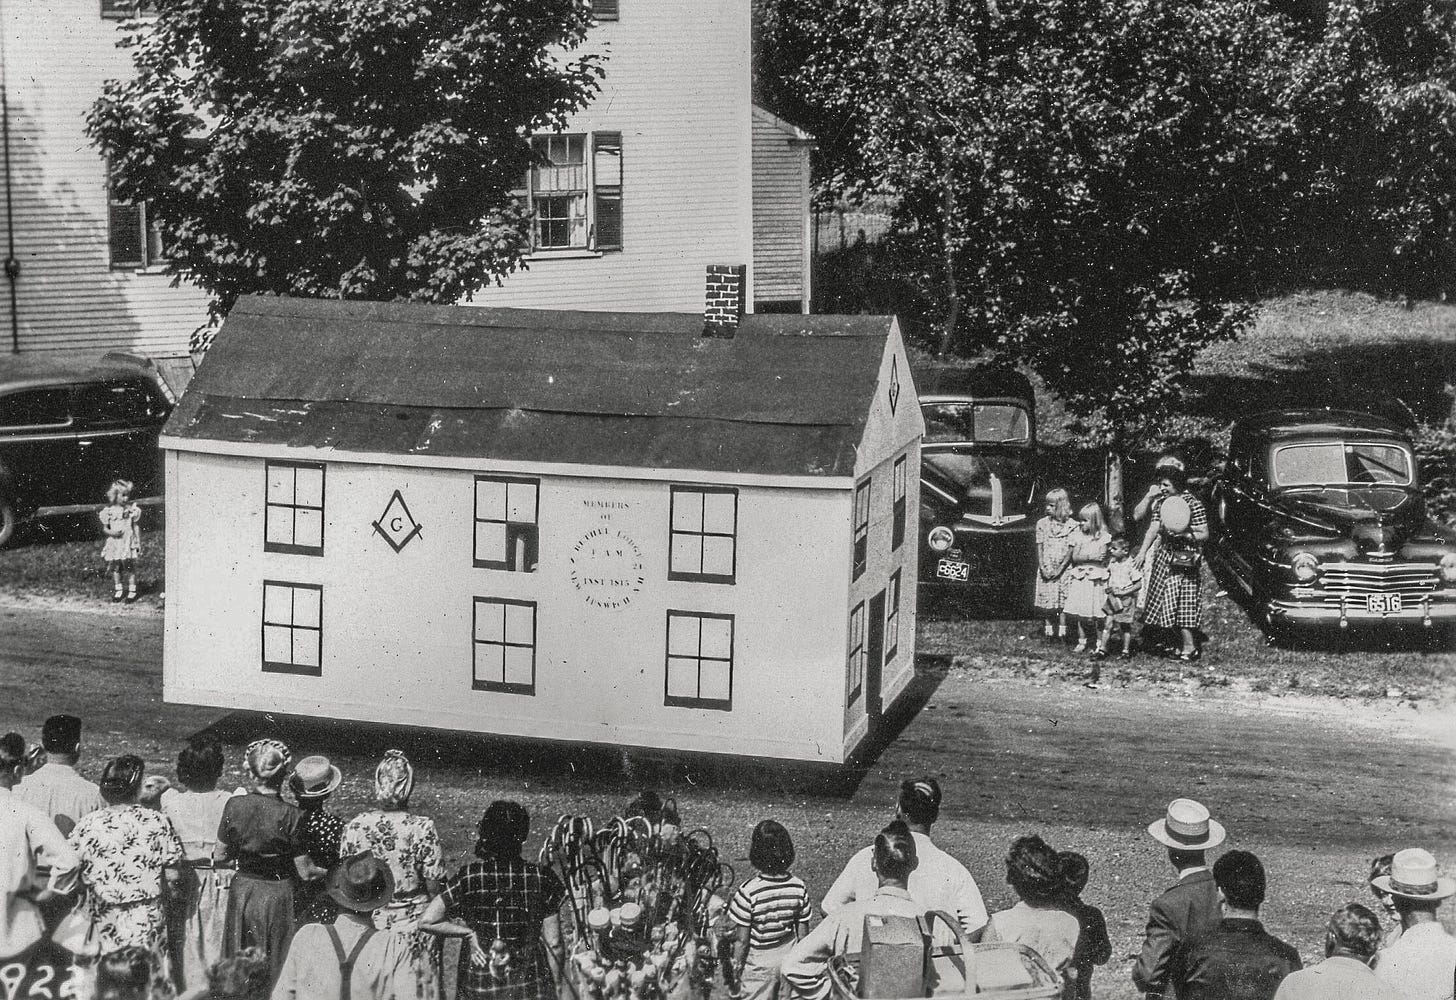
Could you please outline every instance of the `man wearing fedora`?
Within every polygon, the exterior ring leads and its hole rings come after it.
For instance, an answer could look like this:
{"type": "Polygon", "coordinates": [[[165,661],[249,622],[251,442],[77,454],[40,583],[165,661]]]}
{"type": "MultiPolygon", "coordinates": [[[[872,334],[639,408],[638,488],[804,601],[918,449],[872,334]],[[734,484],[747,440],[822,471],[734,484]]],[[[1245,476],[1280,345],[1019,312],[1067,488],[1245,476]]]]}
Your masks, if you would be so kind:
{"type": "Polygon", "coordinates": [[[338,916],[329,924],[306,924],[299,928],[291,942],[270,1000],[380,1000],[387,963],[386,940],[388,935],[376,932],[370,914],[393,898],[395,883],[390,867],[367,852],[342,859],[325,878],[325,891],[338,908],[338,916]]]}
{"type": "Polygon", "coordinates": [[[1376,977],[1412,1000],[1453,1000],[1453,982],[1456,978],[1456,939],[1446,932],[1436,915],[1440,902],[1456,893],[1456,879],[1440,875],[1435,858],[1422,848],[1412,848],[1397,852],[1392,859],[1390,874],[1376,877],[1372,882],[1373,887],[1389,894],[1400,917],[1403,930],[1400,937],[1379,953],[1375,968],[1376,977]]]}
{"type": "Polygon", "coordinates": [[[1380,922],[1368,908],[1351,902],[1333,913],[1327,925],[1324,961],[1307,969],[1294,972],[1285,978],[1274,995],[1274,1000],[1410,1000],[1402,994],[1380,981],[1370,967],[1381,941],[1380,922]]]}
{"type": "Polygon", "coordinates": [[[1135,987],[1153,1000],[1163,997],[1169,990],[1169,975],[1174,954],[1180,944],[1208,933],[1218,926],[1221,914],[1216,883],[1206,861],[1205,851],[1223,842],[1226,833],[1222,825],[1211,819],[1208,809],[1194,800],[1179,798],[1170,803],[1164,817],[1150,824],[1147,833],[1167,848],[1168,859],[1178,874],[1178,881],[1152,902],[1143,947],[1132,971],[1135,987]]]}

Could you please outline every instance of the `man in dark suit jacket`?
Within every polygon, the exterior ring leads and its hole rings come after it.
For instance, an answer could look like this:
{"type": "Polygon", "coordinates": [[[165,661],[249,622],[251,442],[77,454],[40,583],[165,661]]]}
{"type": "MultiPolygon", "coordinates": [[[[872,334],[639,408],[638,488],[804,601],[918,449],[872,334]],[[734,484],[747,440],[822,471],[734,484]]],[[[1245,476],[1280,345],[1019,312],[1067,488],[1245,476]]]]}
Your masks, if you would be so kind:
{"type": "Polygon", "coordinates": [[[1207,866],[1205,851],[1223,842],[1225,835],[1222,825],[1211,819],[1207,808],[1192,799],[1178,799],[1169,804],[1165,817],[1148,826],[1148,834],[1167,847],[1169,860],[1178,874],[1178,882],[1151,903],[1144,944],[1132,971],[1134,985],[1151,1000],[1161,1000],[1167,992],[1173,956],[1181,943],[1203,935],[1217,926],[1221,917],[1215,880],[1207,866]]]}
{"type": "Polygon", "coordinates": [[[1219,858],[1212,868],[1223,918],[1214,930],[1184,942],[1175,954],[1169,980],[1181,1000],[1272,1000],[1283,978],[1302,968],[1297,949],[1265,932],[1257,914],[1265,896],[1266,880],[1263,866],[1254,854],[1233,849],[1219,858]]]}

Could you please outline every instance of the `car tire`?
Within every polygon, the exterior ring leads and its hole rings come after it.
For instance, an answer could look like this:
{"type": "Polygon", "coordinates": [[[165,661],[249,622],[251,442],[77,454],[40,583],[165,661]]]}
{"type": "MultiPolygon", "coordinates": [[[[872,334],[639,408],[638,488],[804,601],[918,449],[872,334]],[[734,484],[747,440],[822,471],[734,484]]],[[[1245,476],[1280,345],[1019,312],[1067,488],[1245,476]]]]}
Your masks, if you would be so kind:
{"type": "Polygon", "coordinates": [[[13,504],[0,499],[0,549],[8,544],[15,532],[18,523],[18,519],[13,504]]]}

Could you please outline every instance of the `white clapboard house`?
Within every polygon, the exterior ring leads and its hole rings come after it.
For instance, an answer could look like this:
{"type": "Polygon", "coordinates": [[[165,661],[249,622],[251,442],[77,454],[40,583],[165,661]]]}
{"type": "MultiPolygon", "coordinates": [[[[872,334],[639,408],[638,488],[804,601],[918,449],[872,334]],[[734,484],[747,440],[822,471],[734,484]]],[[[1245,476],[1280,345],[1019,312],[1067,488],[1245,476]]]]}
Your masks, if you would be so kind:
{"type": "Polygon", "coordinates": [[[923,428],[898,326],[890,317],[733,315],[731,267],[708,314],[588,312],[245,299],[233,310],[166,427],[166,701],[552,739],[840,762],[910,680],[914,658],[918,450],[923,428]]]}
{"type": "MultiPolygon", "coordinates": [[[[701,306],[702,276],[707,263],[726,261],[746,268],[748,311],[807,311],[809,299],[809,136],[751,105],[749,0],[593,0],[596,22],[583,49],[604,55],[605,76],[598,96],[559,133],[532,137],[544,161],[522,184],[538,218],[527,268],[475,297],[474,305],[603,310],[697,311],[701,306]]],[[[167,244],[143,205],[110,198],[106,163],[84,134],[84,117],[106,80],[130,75],[129,52],[117,48],[135,0],[7,0],[0,2],[0,68],[7,142],[0,158],[0,248],[14,248],[0,294],[0,341],[8,351],[93,354],[116,348],[161,356],[184,351],[206,320],[206,296],[167,274],[167,244]]]]}

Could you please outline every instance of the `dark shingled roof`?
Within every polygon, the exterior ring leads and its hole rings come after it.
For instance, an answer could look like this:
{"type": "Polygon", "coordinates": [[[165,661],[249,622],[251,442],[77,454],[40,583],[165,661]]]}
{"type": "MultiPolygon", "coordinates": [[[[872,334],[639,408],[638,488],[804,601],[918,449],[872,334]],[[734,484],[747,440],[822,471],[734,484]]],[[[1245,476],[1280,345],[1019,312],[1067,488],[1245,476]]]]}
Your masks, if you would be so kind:
{"type": "Polygon", "coordinates": [[[345,451],[804,476],[850,476],[876,388],[879,365],[893,320],[887,317],[749,315],[733,339],[702,338],[702,317],[689,314],[624,314],[260,298],[239,300],[164,429],[171,438],[329,448],[345,451]]]}

